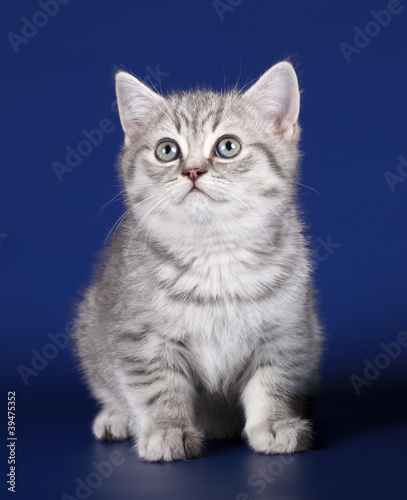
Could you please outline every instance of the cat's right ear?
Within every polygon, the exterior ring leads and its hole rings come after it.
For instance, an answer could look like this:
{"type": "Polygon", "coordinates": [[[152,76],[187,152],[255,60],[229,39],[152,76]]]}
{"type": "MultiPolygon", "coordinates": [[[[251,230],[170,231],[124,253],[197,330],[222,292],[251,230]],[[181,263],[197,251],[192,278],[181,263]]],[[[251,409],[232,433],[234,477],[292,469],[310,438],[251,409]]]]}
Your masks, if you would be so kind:
{"type": "Polygon", "coordinates": [[[258,80],[245,94],[258,109],[260,114],[267,122],[272,123],[276,132],[280,135],[289,138],[297,136],[298,127],[296,127],[300,108],[300,94],[296,72],[290,62],[284,61],[273,66],[265,73],[258,80]]]}
{"type": "Polygon", "coordinates": [[[121,71],[116,74],[116,93],[120,118],[125,137],[126,144],[139,135],[142,128],[148,120],[151,115],[158,107],[162,108],[164,99],[163,97],[154,92],[144,83],[128,73],[121,71]]]}

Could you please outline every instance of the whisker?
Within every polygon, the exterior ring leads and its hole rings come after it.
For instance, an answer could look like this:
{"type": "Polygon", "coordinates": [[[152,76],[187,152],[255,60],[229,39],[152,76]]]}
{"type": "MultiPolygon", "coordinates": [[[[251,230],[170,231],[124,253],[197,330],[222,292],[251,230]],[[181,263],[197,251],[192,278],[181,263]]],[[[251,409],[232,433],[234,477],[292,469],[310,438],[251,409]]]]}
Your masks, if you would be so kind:
{"type": "MultiPolygon", "coordinates": [[[[244,202],[243,202],[246,207],[250,210],[255,219],[258,223],[262,229],[267,238],[273,249],[275,249],[275,247],[265,229],[263,225],[259,219],[254,213],[254,211],[250,208],[251,207],[244,202]]],[[[240,201],[242,201],[241,199],[240,201]]]]}
{"type": "MultiPolygon", "coordinates": [[[[241,199],[234,195],[231,195],[236,199],[241,202],[244,206],[246,206],[252,214],[258,224],[259,224],[268,240],[271,245],[274,250],[275,248],[275,247],[265,229],[263,225],[259,219],[254,213],[253,209],[245,202],[241,199]]],[[[249,228],[248,228],[252,238],[253,243],[254,241],[253,237],[249,228]]]]}
{"type": "Polygon", "coordinates": [[[124,189],[117,194],[109,201],[103,205],[100,209],[98,214],[95,219],[92,225],[94,225],[101,214],[104,210],[118,198],[121,194],[125,192],[125,189],[124,189]]]}
{"type": "Polygon", "coordinates": [[[313,191],[325,199],[326,199],[326,197],[320,193],[320,192],[313,188],[307,185],[297,182],[298,185],[305,187],[313,191]]]}
{"type": "Polygon", "coordinates": [[[223,65],[220,59],[214,54],[211,55],[217,60],[221,67],[223,73],[224,85],[223,87],[225,90],[226,86],[226,73],[223,65]]]}
{"type": "Polygon", "coordinates": [[[116,231],[125,218],[130,212],[132,209],[132,207],[131,207],[123,214],[122,214],[112,227],[109,232],[104,242],[103,246],[105,246],[113,230],[116,232],[116,231]]]}
{"type": "Polygon", "coordinates": [[[116,232],[118,228],[124,220],[126,216],[130,213],[131,210],[141,204],[150,199],[158,196],[158,194],[155,194],[151,196],[134,205],[133,205],[123,214],[122,214],[112,227],[109,232],[106,238],[103,246],[105,246],[107,242],[112,231],[116,232]]]}
{"type": "Polygon", "coordinates": [[[150,75],[148,75],[148,77],[149,83],[148,81],[149,86],[151,86],[158,95],[162,96],[161,86],[161,82],[159,79],[160,87],[160,92],[159,92],[151,79],[150,75]]]}
{"type": "Polygon", "coordinates": [[[295,229],[281,216],[271,207],[269,207],[273,212],[273,213],[281,219],[291,230],[291,231],[296,233],[300,235],[301,235],[300,231],[298,231],[295,229]]]}
{"type": "MultiPolygon", "coordinates": [[[[152,220],[149,225],[144,242],[144,251],[146,248],[147,240],[151,229],[153,224],[157,217],[161,214],[164,209],[168,204],[171,200],[171,197],[167,197],[167,199],[157,213],[153,216],[152,220]]],[[[151,234],[150,236],[150,246],[151,244],[151,234]]]]}
{"type": "Polygon", "coordinates": [[[238,88],[240,79],[241,78],[242,68],[242,61],[240,55],[239,57],[239,74],[235,84],[233,88],[234,91],[239,92],[238,88]]]}
{"type": "Polygon", "coordinates": [[[129,244],[127,245],[126,254],[128,256],[130,255],[130,251],[132,246],[138,235],[141,229],[141,225],[144,220],[151,212],[151,211],[165,199],[166,199],[166,196],[163,196],[155,205],[149,209],[147,213],[143,215],[143,216],[139,221],[129,241],[129,244]]]}

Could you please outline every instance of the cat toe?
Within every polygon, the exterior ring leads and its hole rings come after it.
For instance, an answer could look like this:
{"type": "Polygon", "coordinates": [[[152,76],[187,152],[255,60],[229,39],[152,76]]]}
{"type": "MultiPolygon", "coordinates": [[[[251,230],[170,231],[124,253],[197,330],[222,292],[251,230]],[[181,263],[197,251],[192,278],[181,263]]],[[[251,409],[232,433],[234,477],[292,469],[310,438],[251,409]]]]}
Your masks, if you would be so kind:
{"type": "Polygon", "coordinates": [[[142,435],[138,441],[138,455],[144,460],[151,462],[158,462],[156,461],[166,462],[184,460],[197,457],[201,455],[202,445],[202,438],[199,432],[194,429],[169,428],[167,429],[157,429],[149,433],[142,435]]]}
{"type": "Polygon", "coordinates": [[[131,436],[129,430],[129,420],[128,416],[125,412],[109,409],[103,409],[98,414],[93,424],[93,433],[97,439],[104,441],[119,441],[129,439],[131,436]]]}
{"type": "Polygon", "coordinates": [[[298,418],[289,418],[274,422],[271,427],[267,425],[259,425],[245,431],[250,445],[254,451],[265,454],[287,454],[305,451],[310,449],[312,438],[312,431],[310,421],[298,418]]]}

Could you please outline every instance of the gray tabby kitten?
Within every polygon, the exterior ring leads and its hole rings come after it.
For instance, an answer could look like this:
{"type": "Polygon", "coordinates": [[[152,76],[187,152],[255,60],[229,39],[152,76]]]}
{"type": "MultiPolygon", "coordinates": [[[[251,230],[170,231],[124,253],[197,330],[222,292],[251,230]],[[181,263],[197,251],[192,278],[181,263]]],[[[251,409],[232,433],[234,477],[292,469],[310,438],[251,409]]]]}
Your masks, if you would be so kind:
{"type": "Polygon", "coordinates": [[[115,235],[102,257],[96,276],[79,307],[75,337],[78,353],[91,391],[102,406],[92,426],[96,438],[104,440],[135,439],[139,456],[148,461],[172,461],[201,456],[203,438],[245,437],[253,450],[266,454],[293,453],[310,448],[311,426],[306,417],[307,402],[313,394],[318,370],[322,334],[314,304],[309,255],[296,204],[299,96],[297,76],[290,63],[282,62],[272,67],[246,92],[236,90],[220,93],[208,89],[177,93],[164,98],[127,73],[119,71],[115,80],[121,122],[125,133],[125,143],[119,166],[127,210],[115,235]]]}

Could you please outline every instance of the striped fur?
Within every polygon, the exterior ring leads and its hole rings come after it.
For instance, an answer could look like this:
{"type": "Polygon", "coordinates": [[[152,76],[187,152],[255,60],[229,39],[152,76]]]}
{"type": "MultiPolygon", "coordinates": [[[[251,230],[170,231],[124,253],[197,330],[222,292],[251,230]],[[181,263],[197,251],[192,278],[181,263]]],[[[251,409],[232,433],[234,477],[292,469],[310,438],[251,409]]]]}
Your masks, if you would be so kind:
{"type": "Polygon", "coordinates": [[[103,406],[92,427],[97,438],[105,440],[134,438],[139,455],[147,461],[172,461],[201,455],[203,439],[244,436],[253,449],[262,453],[289,453],[309,448],[312,428],[306,417],[306,403],[313,395],[317,377],[322,335],[314,304],[309,255],[296,202],[299,127],[297,123],[299,95],[295,73],[290,63],[282,62],[270,69],[246,93],[235,89],[221,94],[206,89],[174,94],[165,98],[156,94],[128,74],[117,74],[118,103],[126,139],[119,166],[128,211],[101,257],[96,275],[78,308],[75,342],[85,376],[94,396],[103,406]],[[183,155],[175,161],[163,164],[155,156],[156,145],[164,138],[177,141],[183,155]],[[218,158],[213,151],[218,138],[230,135],[239,139],[242,147],[236,158],[218,158]],[[181,173],[192,166],[208,171],[195,182],[203,192],[189,193],[193,182],[181,173]]]}

